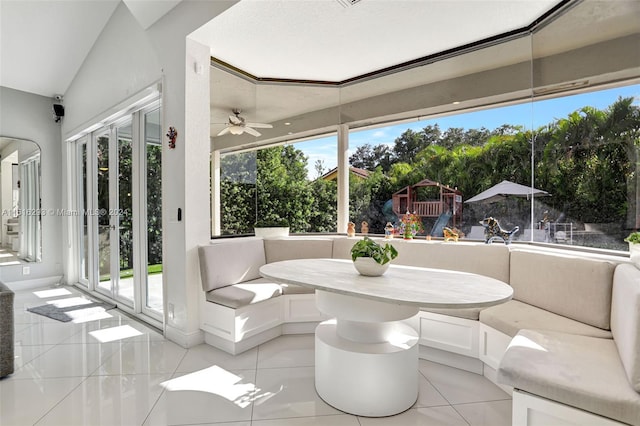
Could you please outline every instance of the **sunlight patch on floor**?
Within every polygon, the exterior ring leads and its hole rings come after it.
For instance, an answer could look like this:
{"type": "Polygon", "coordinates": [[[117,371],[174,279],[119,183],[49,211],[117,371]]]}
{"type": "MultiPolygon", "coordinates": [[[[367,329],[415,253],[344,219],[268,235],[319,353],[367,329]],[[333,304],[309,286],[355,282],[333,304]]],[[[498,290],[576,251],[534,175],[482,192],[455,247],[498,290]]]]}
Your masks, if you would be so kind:
{"type": "MultiPolygon", "coordinates": [[[[216,365],[214,366],[163,382],[161,385],[170,392],[183,391],[196,391],[210,393],[218,395],[224,398],[238,406],[244,408],[251,404],[255,399],[260,390],[252,383],[241,383],[243,378],[228,371],[216,365]]],[[[261,399],[267,395],[260,394],[261,399]]]]}
{"type": "Polygon", "coordinates": [[[83,323],[105,319],[114,317],[106,311],[103,307],[90,307],[92,308],[78,309],[64,312],[66,315],[70,317],[73,323],[83,323]]]}
{"type": "Polygon", "coordinates": [[[55,289],[38,291],[33,292],[33,294],[40,298],[45,298],[62,296],[71,295],[72,293],[66,289],[64,288],[57,288],[59,289],[55,289]]]}
{"type": "Polygon", "coordinates": [[[143,333],[128,325],[121,326],[113,327],[94,331],[88,333],[97,340],[102,343],[112,342],[118,340],[123,340],[127,338],[138,336],[143,334],[143,333]]]}

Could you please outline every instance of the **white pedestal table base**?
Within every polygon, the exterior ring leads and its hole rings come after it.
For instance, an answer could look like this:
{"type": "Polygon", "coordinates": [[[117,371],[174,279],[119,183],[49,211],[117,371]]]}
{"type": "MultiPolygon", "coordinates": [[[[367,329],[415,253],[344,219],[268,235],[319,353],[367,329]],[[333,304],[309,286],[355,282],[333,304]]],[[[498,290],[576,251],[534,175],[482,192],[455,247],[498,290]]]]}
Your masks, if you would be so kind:
{"type": "Polygon", "coordinates": [[[336,319],[323,322],[315,330],[315,380],[317,393],[325,402],[342,411],[359,416],[377,417],[395,415],[408,409],[416,402],[418,395],[418,336],[414,329],[398,321],[416,315],[418,308],[376,301],[369,299],[322,291],[316,291],[318,308],[324,313],[335,315],[336,319]]]}

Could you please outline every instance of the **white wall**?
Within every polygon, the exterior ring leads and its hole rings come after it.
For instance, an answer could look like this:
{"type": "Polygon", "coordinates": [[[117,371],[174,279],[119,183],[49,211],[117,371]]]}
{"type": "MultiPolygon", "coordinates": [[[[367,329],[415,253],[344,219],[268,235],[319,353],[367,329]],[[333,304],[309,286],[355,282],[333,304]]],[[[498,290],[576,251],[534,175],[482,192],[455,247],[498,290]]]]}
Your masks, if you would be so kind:
{"type": "Polygon", "coordinates": [[[172,305],[174,314],[172,318],[165,317],[166,336],[184,346],[189,346],[202,342],[202,334],[199,329],[198,303],[201,293],[197,257],[197,246],[208,242],[210,234],[208,185],[209,179],[209,87],[208,76],[209,48],[190,42],[188,49],[186,36],[235,3],[231,1],[206,2],[185,0],[147,30],[143,30],[124,5],[119,5],[65,95],[66,116],[63,131],[64,139],[116,111],[116,107],[155,82],[162,81],[163,189],[163,280],[166,312],[167,303],[172,305]],[[164,135],[170,126],[174,126],[179,133],[175,149],[169,150],[164,135]],[[200,62],[206,71],[200,75],[195,74],[194,60],[200,62]],[[182,221],[177,221],[177,208],[182,209],[182,221]]]}
{"type": "MultiPolygon", "coordinates": [[[[0,136],[32,140],[41,148],[42,182],[42,208],[46,210],[62,208],[62,158],[60,125],[54,122],[52,115],[52,99],[0,86],[0,136]]],[[[63,248],[62,225],[62,218],[54,215],[42,216],[42,262],[30,264],[30,275],[22,275],[22,266],[0,266],[0,280],[10,284],[14,289],[24,288],[27,284],[20,281],[41,278],[45,280],[50,278],[56,282],[62,274],[62,252],[63,248]]]]}
{"type": "Polygon", "coordinates": [[[100,118],[113,107],[159,80],[162,75],[162,67],[159,62],[154,47],[147,34],[138,24],[125,5],[120,3],[89,54],[64,96],[65,102],[65,116],[63,126],[63,139],[93,123],[95,118],[100,118]]]}

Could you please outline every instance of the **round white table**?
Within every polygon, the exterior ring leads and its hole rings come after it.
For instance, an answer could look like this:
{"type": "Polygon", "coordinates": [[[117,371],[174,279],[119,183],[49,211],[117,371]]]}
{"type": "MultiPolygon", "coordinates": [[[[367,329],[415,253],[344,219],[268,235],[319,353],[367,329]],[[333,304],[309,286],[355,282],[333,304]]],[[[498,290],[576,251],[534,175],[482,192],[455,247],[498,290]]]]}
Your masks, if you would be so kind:
{"type": "Polygon", "coordinates": [[[487,307],[511,300],[513,289],[505,283],[485,276],[454,271],[393,265],[382,277],[370,277],[359,275],[350,260],[328,259],[301,259],[269,263],[260,268],[261,276],[283,283],[310,287],[316,289],[316,303],[320,311],[335,318],[318,324],[315,334],[315,378],[316,390],[322,399],[339,410],[355,415],[375,417],[394,415],[406,410],[416,402],[418,395],[418,336],[414,329],[399,321],[415,316],[421,307],[446,308],[464,308],[487,307]]]}

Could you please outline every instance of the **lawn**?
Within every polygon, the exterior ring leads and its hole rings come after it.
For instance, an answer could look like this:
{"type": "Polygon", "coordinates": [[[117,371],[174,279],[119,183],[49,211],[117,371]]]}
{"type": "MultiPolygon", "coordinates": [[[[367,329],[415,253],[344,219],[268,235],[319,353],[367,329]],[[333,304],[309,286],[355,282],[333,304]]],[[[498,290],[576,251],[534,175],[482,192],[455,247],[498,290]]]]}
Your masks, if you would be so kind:
{"type": "MultiPolygon", "coordinates": [[[[155,264],[153,265],[149,265],[147,271],[148,275],[161,274],[162,272],[162,264],[155,264]]],[[[128,278],[133,277],[133,269],[125,269],[120,271],[120,278],[128,278]]],[[[100,275],[99,281],[103,282],[104,281],[110,281],[110,274],[100,275]]]]}

